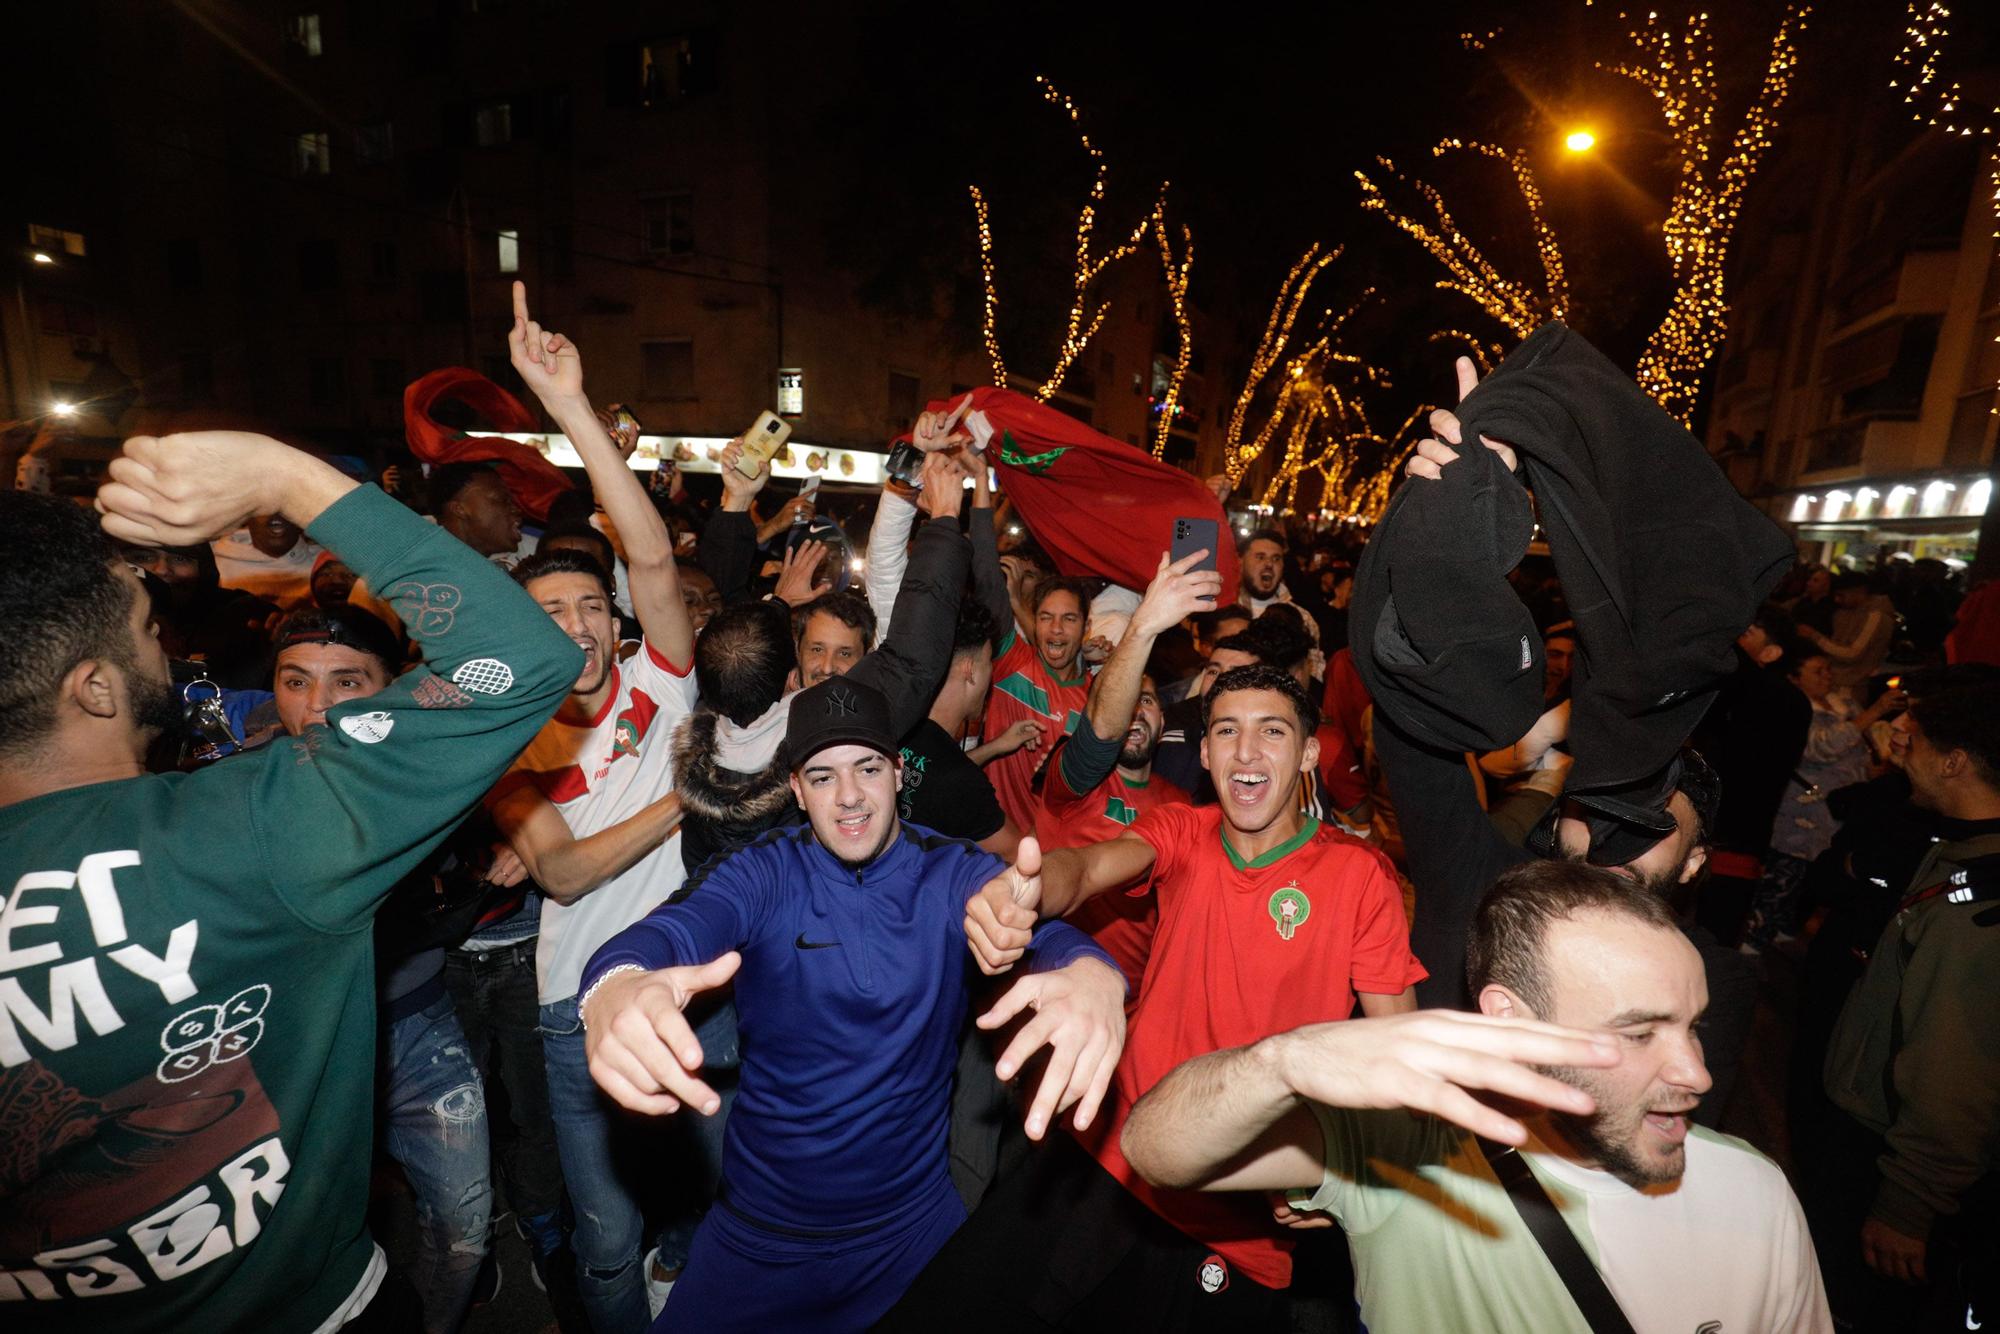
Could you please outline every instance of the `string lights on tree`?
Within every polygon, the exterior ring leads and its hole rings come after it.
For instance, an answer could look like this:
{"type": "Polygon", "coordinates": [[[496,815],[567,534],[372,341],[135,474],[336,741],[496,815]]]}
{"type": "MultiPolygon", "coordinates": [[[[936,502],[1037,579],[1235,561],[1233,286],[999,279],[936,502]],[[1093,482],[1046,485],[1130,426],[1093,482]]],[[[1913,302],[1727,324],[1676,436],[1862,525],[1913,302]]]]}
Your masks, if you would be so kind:
{"type": "Polygon", "coordinates": [[[1482,376],[1489,373],[1505,355],[1505,347],[1496,340],[1483,340],[1467,331],[1455,327],[1435,331],[1428,336],[1426,341],[1431,344],[1452,343],[1458,344],[1475,362],[1482,376]]]}
{"type": "Polygon", "coordinates": [[[1252,464],[1260,457],[1276,432],[1289,405],[1290,381],[1300,377],[1288,374],[1273,389],[1277,400],[1269,417],[1248,442],[1243,436],[1254,400],[1283,359],[1290,336],[1314,280],[1341,252],[1337,249],[1324,251],[1314,242],[1293,265],[1280,286],[1224,433],[1224,469],[1232,486],[1238,483],[1252,464]]]}
{"type": "Polygon", "coordinates": [[[1164,394],[1153,406],[1157,413],[1153,453],[1156,458],[1164,458],[1171,431],[1181,409],[1180,394],[1192,357],[1192,331],[1187,309],[1187,292],[1194,255],[1191,233],[1185,225],[1180,226],[1181,248],[1178,260],[1171,245],[1163,210],[1156,208],[1151,222],[1178,341],[1177,353],[1164,394]]]}
{"type": "MultiPolygon", "coordinates": [[[[1038,75],[1035,80],[1045,101],[1062,109],[1077,127],[1080,144],[1093,164],[1093,181],[1077,220],[1075,260],[1071,277],[1072,294],[1057,362],[1036,391],[1036,397],[1045,402],[1058,390],[1067,373],[1102,324],[1110,304],[1102,301],[1086,316],[1093,287],[1107,267],[1138,252],[1148,231],[1162,216],[1167,183],[1163,182],[1153,207],[1122,240],[1100,255],[1092,255],[1092,242],[1099,209],[1103,206],[1108,167],[1103,153],[1081,127],[1081,109],[1048,80],[1038,75]]],[[[998,294],[996,281],[989,206],[979,186],[968,186],[976,216],[983,286],[982,335],[997,385],[1005,385],[1008,377],[997,333],[998,294]]]]}
{"type": "MultiPolygon", "coordinates": [[[[1979,108],[1968,106],[1961,83],[1955,79],[1945,86],[1940,76],[1940,65],[1949,36],[1950,7],[1939,0],[1931,0],[1921,8],[1914,0],[1908,4],[1905,42],[1893,61],[1896,75],[1888,86],[1901,91],[1915,121],[1941,129],[1948,136],[1982,139],[1993,145],[2000,125],[2000,107],[1979,108]]],[[[1987,148],[1991,202],[1995,217],[1994,240],[2000,240],[2000,148],[1987,148]]],[[[1990,413],[2000,414],[2000,393],[1996,393],[1990,413]]]]}
{"type": "Polygon", "coordinates": [[[1483,143],[1446,139],[1432,148],[1434,158],[1463,150],[1506,163],[1530,219],[1532,235],[1543,275],[1541,284],[1509,279],[1461,228],[1436,188],[1421,180],[1403,177],[1389,158],[1376,159],[1384,170],[1419,194],[1429,206],[1430,220],[1398,210],[1365,171],[1356,171],[1364,209],[1378,212],[1415,240],[1445,268],[1450,277],[1438,280],[1435,286],[1464,295],[1520,339],[1548,320],[1567,318],[1570,302],[1565,268],[1558,240],[1544,213],[1541,193],[1524,154],[1483,143]]]}
{"type": "Polygon", "coordinates": [[[1727,330],[1726,260],[1744,195],[1772,141],[1778,111],[1787,98],[1798,64],[1797,41],[1811,11],[1808,5],[1787,5],[1772,40],[1760,89],[1726,143],[1719,115],[1719,93],[1709,16],[1701,12],[1674,26],[1654,12],[1626,33],[1640,58],[1599,67],[1630,79],[1652,94],[1680,162],[1662,233],[1676,288],[1668,311],[1648,342],[1637,369],[1638,383],[1683,423],[1690,419],[1701,380],[1720,349],[1727,330]]]}

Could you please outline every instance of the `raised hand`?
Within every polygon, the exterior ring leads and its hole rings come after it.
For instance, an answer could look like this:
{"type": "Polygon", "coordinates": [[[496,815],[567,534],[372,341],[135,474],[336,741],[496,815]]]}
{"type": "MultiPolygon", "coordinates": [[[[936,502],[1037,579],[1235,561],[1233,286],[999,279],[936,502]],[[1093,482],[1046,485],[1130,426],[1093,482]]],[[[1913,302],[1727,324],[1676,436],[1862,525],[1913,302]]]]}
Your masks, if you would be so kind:
{"type": "Polygon", "coordinates": [[[928,519],[947,517],[956,519],[963,509],[965,474],[948,453],[933,453],[926,456],[921,476],[922,486],[918,496],[918,505],[928,519]]]}
{"type": "Polygon", "coordinates": [[[708,1116],[719,1110],[720,1097],[696,1075],[705,1055],[683,1013],[692,997],[726,984],[739,968],[742,956],[733,951],[705,965],[614,973],[594,989],[582,1014],[588,1069],[602,1090],[623,1107],[646,1114],[672,1113],[685,1104],[708,1116]]]}
{"type": "Polygon", "coordinates": [[[1039,1048],[1050,1047],[1050,1056],[1024,1124],[1029,1138],[1040,1140],[1053,1119],[1074,1106],[1076,1128],[1086,1129],[1096,1114],[1117,1067],[1124,1041],[1126,984],[1121,972],[1099,959],[1085,956],[1058,970],[1022,976],[976,1024],[984,1030],[997,1029],[1030,1008],[1035,1016],[1020,1029],[996,1063],[997,1077],[1010,1080],[1039,1048]]]}
{"type": "Polygon", "coordinates": [[[785,555],[773,595],[790,606],[797,607],[832,589],[831,579],[819,576],[829,550],[825,543],[806,540],[785,555]]]}
{"type": "Polygon", "coordinates": [[[1193,569],[1209,554],[1205,549],[1184,555],[1179,561],[1170,562],[1163,552],[1157,570],[1130,622],[1130,630],[1153,638],[1193,614],[1214,609],[1223,585],[1219,571],[1193,569]]]}
{"type": "Polygon", "coordinates": [[[561,334],[547,332],[530,319],[525,284],[517,280],[512,285],[514,322],[508,339],[511,363],[527,387],[548,406],[560,401],[582,398],[583,376],[579,351],[561,334]]]}
{"type": "Polygon", "coordinates": [[[1518,1146],[1527,1140],[1521,1122],[1472,1096],[1471,1090],[1479,1090],[1568,1113],[1587,1116],[1595,1106],[1585,1091],[1539,1072],[1535,1066],[1606,1067],[1618,1064],[1619,1051],[1611,1036],[1529,1020],[1499,1018],[1442,1010],[1423,1010],[1395,1016],[1313,1025],[1268,1039],[1288,1087],[1301,1096],[1331,1106],[1354,1108],[1403,1108],[1430,1113],[1489,1139],[1518,1146]]]}
{"type": "MultiPolygon", "coordinates": [[[[1456,453],[1441,441],[1462,444],[1460,426],[1456,415],[1444,409],[1436,409],[1430,414],[1429,423],[1438,438],[1420,441],[1405,467],[1406,476],[1439,480],[1442,468],[1457,458],[1456,453]]],[[[1458,357],[1455,365],[1460,402],[1477,386],[1479,378],[1473,362],[1467,357],[1458,357]]],[[[1518,471],[1518,458],[1512,447],[1482,435],[1481,443],[1498,454],[1509,471],[1518,471]]]]}
{"type": "Polygon", "coordinates": [[[1007,971],[1022,957],[1032,940],[1033,930],[1039,918],[1042,856],[1038,841],[1031,835],[1020,840],[1013,865],[991,880],[967,902],[964,925],[969,947],[983,972],[992,976],[1007,971]]]}
{"type": "Polygon", "coordinates": [[[105,531],[115,538],[150,545],[195,545],[233,530],[252,514],[279,513],[303,528],[356,484],[322,461],[263,435],[230,431],[200,431],[159,437],[141,436],[126,440],[121,456],[112,460],[95,502],[105,531]]]}
{"type": "MultiPolygon", "coordinates": [[[[637,448],[641,433],[641,425],[623,404],[614,404],[598,410],[595,414],[622,456],[629,460],[637,448]]],[[[661,467],[671,481],[671,462],[663,459],[661,467]]]]}
{"type": "Polygon", "coordinates": [[[754,476],[746,478],[736,465],[742,454],[743,443],[740,435],[724,447],[719,458],[725,509],[744,510],[749,508],[750,499],[762,490],[770,479],[770,464],[768,460],[759,464],[754,476]]]}
{"type": "Polygon", "coordinates": [[[972,395],[969,391],[963,400],[949,413],[923,412],[912,427],[911,439],[914,446],[926,454],[970,444],[974,437],[958,428],[972,401],[972,395]]]}

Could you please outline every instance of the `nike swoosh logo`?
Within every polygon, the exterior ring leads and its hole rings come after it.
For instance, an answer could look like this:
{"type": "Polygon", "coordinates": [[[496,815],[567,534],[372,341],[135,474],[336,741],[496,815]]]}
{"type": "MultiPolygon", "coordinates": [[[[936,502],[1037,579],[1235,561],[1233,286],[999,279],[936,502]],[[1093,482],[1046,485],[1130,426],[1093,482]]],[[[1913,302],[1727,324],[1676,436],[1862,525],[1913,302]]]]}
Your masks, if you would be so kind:
{"type": "Polygon", "coordinates": [[[808,940],[802,931],[795,941],[795,947],[802,950],[821,949],[839,946],[840,941],[813,942],[808,940]]]}

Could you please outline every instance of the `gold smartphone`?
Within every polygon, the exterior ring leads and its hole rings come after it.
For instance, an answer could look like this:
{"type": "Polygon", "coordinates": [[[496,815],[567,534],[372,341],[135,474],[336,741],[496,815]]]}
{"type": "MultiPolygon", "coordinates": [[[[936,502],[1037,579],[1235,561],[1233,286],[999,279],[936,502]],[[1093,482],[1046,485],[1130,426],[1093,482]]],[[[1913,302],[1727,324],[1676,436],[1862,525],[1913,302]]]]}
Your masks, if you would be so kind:
{"type": "Polygon", "coordinates": [[[791,431],[791,425],[772,411],[765,410],[742,438],[743,446],[735,468],[746,478],[754,478],[762,465],[783,449],[791,431]]]}

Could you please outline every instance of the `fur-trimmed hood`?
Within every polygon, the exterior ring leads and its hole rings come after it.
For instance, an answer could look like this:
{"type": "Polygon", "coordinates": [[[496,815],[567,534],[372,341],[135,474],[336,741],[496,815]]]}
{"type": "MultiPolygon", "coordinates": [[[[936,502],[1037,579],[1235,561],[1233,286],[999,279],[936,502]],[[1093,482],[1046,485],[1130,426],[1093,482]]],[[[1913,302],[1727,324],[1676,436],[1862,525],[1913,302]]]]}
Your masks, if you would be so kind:
{"type": "Polygon", "coordinates": [[[672,744],[676,786],[683,808],[691,816],[721,825],[767,825],[793,807],[788,773],[781,759],[774,757],[760,770],[745,772],[724,767],[720,757],[725,743],[719,729],[727,723],[717,711],[702,706],[685,717],[675,731],[672,744]]]}

